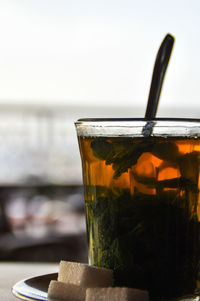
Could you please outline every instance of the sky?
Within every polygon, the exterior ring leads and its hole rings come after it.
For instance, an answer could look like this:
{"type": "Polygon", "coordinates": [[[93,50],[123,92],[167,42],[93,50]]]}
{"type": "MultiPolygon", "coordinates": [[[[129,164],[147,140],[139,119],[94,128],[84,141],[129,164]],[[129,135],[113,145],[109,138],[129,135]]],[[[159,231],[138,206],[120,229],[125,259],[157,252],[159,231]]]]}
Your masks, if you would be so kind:
{"type": "Polygon", "coordinates": [[[192,112],[200,106],[200,0],[170,0],[166,1],[156,0],[99,0],[0,0],[0,103],[15,104],[42,104],[102,106],[135,106],[145,107],[148,97],[153,68],[158,48],[167,33],[171,33],[175,38],[175,42],[172,54],[165,78],[159,105],[161,107],[185,107],[192,112]]]}

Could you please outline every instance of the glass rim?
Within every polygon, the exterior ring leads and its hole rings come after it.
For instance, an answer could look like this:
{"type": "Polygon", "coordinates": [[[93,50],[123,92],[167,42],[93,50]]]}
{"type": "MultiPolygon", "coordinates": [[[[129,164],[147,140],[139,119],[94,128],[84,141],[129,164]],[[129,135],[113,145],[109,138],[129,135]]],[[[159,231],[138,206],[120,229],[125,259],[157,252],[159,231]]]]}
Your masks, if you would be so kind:
{"type": "Polygon", "coordinates": [[[124,118],[116,117],[118,118],[112,117],[114,118],[81,118],[74,122],[77,124],[88,122],[109,122],[129,122],[133,121],[148,122],[155,121],[153,122],[160,121],[179,122],[200,122],[200,118],[177,118],[165,117],[161,117],[150,119],[146,119],[145,117],[141,117],[129,118],[130,117],[124,118]]]}
{"type": "Polygon", "coordinates": [[[103,136],[112,137],[125,137],[123,136],[130,137],[162,137],[189,137],[200,138],[200,119],[184,118],[156,118],[151,120],[144,118],[85,118],[83,119],[79,119],[75,124],[78,136],[83,136],[87,137],[91,136],[105,137],[103,136]]]}

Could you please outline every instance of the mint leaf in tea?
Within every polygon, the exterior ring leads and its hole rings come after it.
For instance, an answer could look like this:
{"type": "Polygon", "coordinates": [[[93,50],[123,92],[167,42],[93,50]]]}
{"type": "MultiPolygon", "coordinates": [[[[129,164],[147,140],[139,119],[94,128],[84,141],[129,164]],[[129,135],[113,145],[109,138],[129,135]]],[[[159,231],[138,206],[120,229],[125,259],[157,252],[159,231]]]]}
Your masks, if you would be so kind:
{"type": "Polygon", "coordinates": [[[148,137],[144,138],[116,137],[79,137],[80,146],[83,158],[83,167],[85,190],[85,199],[90,259],[92,265],[114,269],[115,285],[131,287],[148,290],[152,301],[166,300],[195,292],[197,284],[199,257],[199,220],[200,216],[199,209],[199,187],[200,143],[199,139],[175,138],[162,138],[148,137]]]}

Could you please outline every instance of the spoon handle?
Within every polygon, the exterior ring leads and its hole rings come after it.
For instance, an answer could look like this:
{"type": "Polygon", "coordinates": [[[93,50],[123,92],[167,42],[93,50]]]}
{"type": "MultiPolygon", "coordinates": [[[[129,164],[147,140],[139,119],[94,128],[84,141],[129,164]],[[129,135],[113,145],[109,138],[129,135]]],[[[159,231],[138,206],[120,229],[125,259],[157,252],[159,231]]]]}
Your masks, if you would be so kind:
{"type": "Polygon", "coordinates": [[[149,95],[148,102],[146,110],[145,117],[147,120],[154,119],[156,114],[157,109],[163,81],[166,71],[170,57],[174,42],[174,37],[169,34],[167,34],[162,43],[157,54],[153,72],[150,90],[149,95]]]}

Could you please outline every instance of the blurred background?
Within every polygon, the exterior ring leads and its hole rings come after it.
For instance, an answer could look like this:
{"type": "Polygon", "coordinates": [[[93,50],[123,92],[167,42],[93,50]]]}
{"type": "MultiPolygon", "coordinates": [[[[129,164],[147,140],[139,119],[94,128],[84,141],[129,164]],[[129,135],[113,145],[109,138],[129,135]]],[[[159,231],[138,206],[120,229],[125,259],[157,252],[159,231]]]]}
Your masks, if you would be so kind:
{"type": "Polygon", "coordinates": [[[200,23],[200,0],[185,1],[181,0],[169,0],[164,2],[157,0],[105,0],[100,1],[80,0],[0,0],[0,187],[0,260],[50,261],[69,260],[87,261],[87,245],[80,157],[74,123],[78,118],[89,117],[144,117],[155,58],[160,44],[167,33],[174,35],[176,40],[164,84],[157,114],[158,117],[181,117],[200,118],[200,37],[199,33],[200,23]]]}

